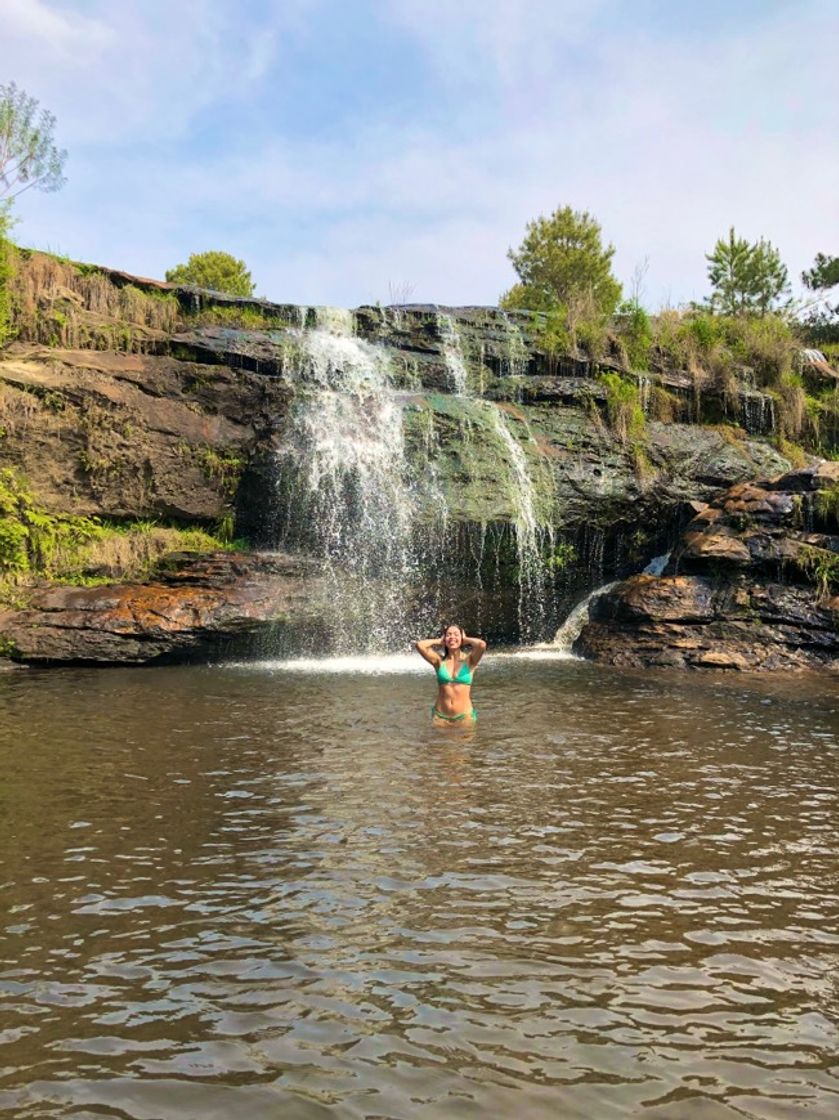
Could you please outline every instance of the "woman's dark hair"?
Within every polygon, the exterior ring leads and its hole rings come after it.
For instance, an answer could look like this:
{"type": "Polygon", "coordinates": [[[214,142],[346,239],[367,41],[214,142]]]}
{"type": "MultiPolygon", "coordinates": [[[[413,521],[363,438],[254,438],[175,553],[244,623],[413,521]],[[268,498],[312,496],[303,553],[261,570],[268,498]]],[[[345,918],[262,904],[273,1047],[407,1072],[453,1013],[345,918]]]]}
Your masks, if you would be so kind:
{"type": "Polygon", "coordinates": [[[455,628],[459,630],[461,635],[462,649],[463,647],[463,641],[465,637],[465,632],[462,626],[456,623],[451,622],[444,624],[441,630],[441,643],[444,649],[446,648],[445,643],[445,635],[448,629],[455,628]]]}

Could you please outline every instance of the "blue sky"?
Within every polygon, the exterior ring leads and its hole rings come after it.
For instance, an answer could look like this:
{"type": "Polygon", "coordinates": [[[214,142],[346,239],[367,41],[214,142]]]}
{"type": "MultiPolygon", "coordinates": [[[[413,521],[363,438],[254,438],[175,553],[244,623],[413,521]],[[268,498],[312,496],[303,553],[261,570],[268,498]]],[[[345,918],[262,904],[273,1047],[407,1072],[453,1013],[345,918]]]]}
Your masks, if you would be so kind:
{"type": "Polygon", "coordinates": [[[770,238],[796,278],[818,252],[839,252],[839,9],[833,0],[662,2],[658,0],[256,0],[0,0],[0,82],[15,81],[56,114],[58,141],[69,150],[66,187],[57,194],[26,193],[18,203],[18,241],[158,278],[194,251],[222,248],[248,261],[260,293],[281,301],[346,305],[388,300],[392,288],[409,289],[417,302],[492,303],[515,279],[505,252],[521,240],[527,220],[565,204],[594,213],[616,250],[615,269],[626,286],[645,261],[643,296],[652,309],[706,295],[705,254],[732,223],[743,236],[770,238]]]}

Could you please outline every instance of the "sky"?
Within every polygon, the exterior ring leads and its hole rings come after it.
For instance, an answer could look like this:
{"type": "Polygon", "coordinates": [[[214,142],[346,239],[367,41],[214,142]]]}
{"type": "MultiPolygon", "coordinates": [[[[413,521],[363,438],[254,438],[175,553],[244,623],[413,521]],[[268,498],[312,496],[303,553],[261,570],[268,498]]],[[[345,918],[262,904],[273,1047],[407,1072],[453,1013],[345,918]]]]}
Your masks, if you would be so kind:
{"type": "Polygon", "coordinates": [[[17,242],[158,279],[194,252],[220,248],[247,261],[259,293],[275,301],[346,306],[401,300],[457,305],[494,303],[516,278],[506,252],[520,243],[528,221],[566,205],[593,213],[615,253],[615,273],[652,311],[708,295],[706,255],[731,226],[748,240],[770,239],[796,280],[818,252],[839,253],[839,4],[827,0],[370,0],[0,0],[0,85],[14,81],[57,116],[56,141],[68,151],[65,187],[58,193],[27,192],[17,200],[17,242]]]}

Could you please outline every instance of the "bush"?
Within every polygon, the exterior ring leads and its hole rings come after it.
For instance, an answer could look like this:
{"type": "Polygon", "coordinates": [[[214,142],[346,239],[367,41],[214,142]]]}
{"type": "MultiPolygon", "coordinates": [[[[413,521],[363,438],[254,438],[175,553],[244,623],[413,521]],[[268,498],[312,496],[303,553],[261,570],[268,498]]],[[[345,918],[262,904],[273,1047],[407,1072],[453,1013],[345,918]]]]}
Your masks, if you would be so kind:
{"type": "MultiPolygon", "coordinates": [[[[146,521],[115,525],[80,516],[50,514],[36,503],[25,481],[9,468],[0,470],[0,591],[8,592],[9,586],[35,577],[75,584],[102,583],[118,580],[147,578],[167,554],[186,552],[202,553],[238,547],[230,539],[222,540],[199,528],[182,529],[146,521]]],[[[232,537],[232,524],[223,527],[228,538],[232,537]]]]}
{"type": "Polygon", "coordinates": [[[780,316],[768,315],[761,317],[727,317],[722,320],[721,325],[725,340],[733,361],[753,368],[758,386],[765,387],[779,386],[785,377],[792,372],[799,347],[798,342],[788,322],[780,316]]]}
{"type": "Polygon", "coordinates": [[[600,376],[600,381],[606,386],[606,412],[609,425],[611,429],[622,443],[636,444],[646,438],[646,422],[640,398],[638,387],[617,373],[607,373],[600,376]]]}
{"type": "Polygon", "coordinates": [[[192,285],[211,290],[243,297],[252,297],[254,293],[254,283],[245,262],[223,251],[209,251],[204,253],[192,254],[186,264],[181,264],[166,272],[166,280],[173,284],[192,285]]]}
{"type": "Polygon", "coordinates": [[[637,300],[632,299],[621,304],[615,316],[615,327],[618,337],[624,348],[630,368],[638,370],[645,370],[649,368],[650,351],[652,342],[652,327],[650,317],[637,300]]]}
{"type": "Polygon", "coordinates": [[[525,237],[517,250],[510,249],[508,255],[520,280],[501,300],[501,306],[537,310],[560,304],[569,305],[582,298],[588,299],[599,312],[610,315],[620,299],[621,288],[611,271],[615,250],[613,245],[604,246],[601,239],[601,227],[591,214],[565,206],[546,216],[541,216],[527,224],[525,237]]]}

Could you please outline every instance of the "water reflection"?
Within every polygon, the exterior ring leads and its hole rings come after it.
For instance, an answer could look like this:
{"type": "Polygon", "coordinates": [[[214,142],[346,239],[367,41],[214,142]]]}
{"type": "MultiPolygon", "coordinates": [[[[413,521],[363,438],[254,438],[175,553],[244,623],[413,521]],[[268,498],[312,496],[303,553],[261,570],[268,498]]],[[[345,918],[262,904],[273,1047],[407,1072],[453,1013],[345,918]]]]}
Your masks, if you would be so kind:
{"type": "Polygon", "coordinates": [[[0,1114],[11,1116],[183,1117],[474,1116],[828,1117],[836,1109],[836,820],[839,716],[824,678],[744,679],[615,673],[575,662],[487,659],[475,691],[482,719],[469,737],[433,731],[426,719],[433,682],[424,672],[319,673],[271,666],[1,676],[0,880],[5,918],[0,928],[0,1114]]]}

